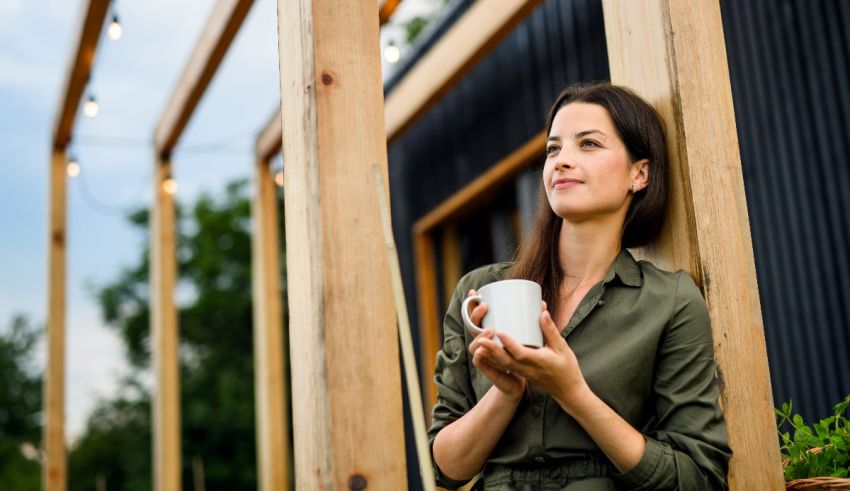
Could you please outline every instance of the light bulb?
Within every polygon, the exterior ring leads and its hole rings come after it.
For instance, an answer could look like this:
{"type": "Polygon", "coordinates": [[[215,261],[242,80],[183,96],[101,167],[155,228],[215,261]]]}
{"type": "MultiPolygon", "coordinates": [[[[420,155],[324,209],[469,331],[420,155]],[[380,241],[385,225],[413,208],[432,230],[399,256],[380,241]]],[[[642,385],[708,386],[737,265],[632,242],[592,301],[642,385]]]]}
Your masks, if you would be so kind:
{"type": "Polygon", "coordinates": [[[83,111],[84,115],[89,118],[93,118],[96,117],[99,111],[99,107],[94,95],[89,95],[89,96],[85,103],[84,102],[83,111]]]}
{"type": "Polygon", "coordinates": [[[108,28],[108,37],[113,41],[117,41],[121,38],[123,31],[122,27],[120,23],[117,15],[114,15],[110,24],[108,28]]]}
{"type": "Polygon", "coordinates": [[[384,50],[384,56],[387,62],[393,64],[397,63],[400,59],[400,49],[391,40],[384,50]]]}
{"type": "Polygon", "coordinates": [[[67,163],[66,168],[68,176],[72,177],[76,177],[80,172],[80,166],[75,157],[71,157],[67,163]]]}
{"type": "Polygon", "coordinates": [[[162,183],[162,188],[165,193],[172,195],[176,193],[178,188],[177,182],[172,178],[166,178],[162,183]]]}
{"type": "Polygon", "coordinates": [[[284,187],[284,174],[282,170],[279,170],[275,172],[274,179],[275,183],[280,187],[284,187]]]}

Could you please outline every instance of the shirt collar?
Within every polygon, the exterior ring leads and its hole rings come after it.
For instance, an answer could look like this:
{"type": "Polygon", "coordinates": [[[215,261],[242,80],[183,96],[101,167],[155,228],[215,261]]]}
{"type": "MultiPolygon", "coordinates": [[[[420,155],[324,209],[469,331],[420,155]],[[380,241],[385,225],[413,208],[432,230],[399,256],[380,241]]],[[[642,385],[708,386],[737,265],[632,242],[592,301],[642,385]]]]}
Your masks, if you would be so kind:
{"type": "Polygon", "coordinates": [[[607,272],[604,281],[606,284],[612,281],[617,276],[622,283],[628,286],[638,287],[642,286],[643,280],[642,273],[639,265],[632,255],[627,249],[623,249],[613,263],[607,272]]]}

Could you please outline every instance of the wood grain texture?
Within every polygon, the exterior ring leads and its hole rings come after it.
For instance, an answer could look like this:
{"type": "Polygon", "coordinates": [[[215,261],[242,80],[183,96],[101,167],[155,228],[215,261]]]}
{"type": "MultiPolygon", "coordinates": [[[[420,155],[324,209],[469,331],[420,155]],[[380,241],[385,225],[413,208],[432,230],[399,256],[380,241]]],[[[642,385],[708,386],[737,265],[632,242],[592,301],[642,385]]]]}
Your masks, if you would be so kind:
{"type": "Polygon", "coordinates": [[[178,356],[179,342],[177,312],[174,298],[177,273],[175,206],[173,195],[165,192],[161,183],[171,177],[171,163],[165,160],[158,160],[155,165],[154,176],[154,201],[150,224],[150,260],[151,346],[155,383],[152,412],[153,426],[153,454],[154,490],[159,491],[179,491],[181,487],[181,458],[179,362],[178,356]]]}
{"type": "Polygon", "coordinates": [[[666,123],[671,155],[675,212],[659,245],[647,255],[667,269],[683,268],[692,274],[702,286],[711,315],[721,395],[733,455],[729,476],[731,490],[784,489],[773,415],[773,406],[759,299],[719,4],[715,1],[657,0],[637,3],[624,0],[603,1],[612,81],[631,87],[655,104],[666,123]]]}
{"type": "Polygon", "coordinates": [[[286,397],[289,381],[285,376],[284,368],[286,355],[284,349],[282,299],[280,275],[277,202],[276,189],[267,160],[257,159],[255,167],[254,184],[255,190],[252,201],[252,219],[255,228],[252,237],[252,272],[256,417],[257,454],[259,490],[264,491],[282,491],[288,488],[291,471],[290,466],[289,411],[286,397]]]}
{"type": "Polygon", "coordinates": [[[64,423],[65,411],[65,356],[66,284],[67,225],[66,218],[66,153],[62,150],[53,150],[49,171],[48,287],[47,344],[47,363],[44,380],[44,398],[43,402],[44,418],[43,441],[46,459],[42,471],[42,481],[45,491],[65,491],[67,487],[67,461],[64,423]]]}
{"type": "Polygon", "coordinates": [[[201,98],[202,97],[249,11],[254,0],[217,0],[195,47],[160,118],[154,133],[154,144],[158,157],[167,158],[177,143],[201,98]]]}
{"type": "Polygon", "coordinates": [[[467,11],[416,64],[391,92],[386,101],[386,140],[391,142],[437,101],[464,75],[536,7],[542,0],[479,0],[471,5],[467,11]]]}
{"type": "MultiPolygon", "coordinates": [[[[424,394],[425,407],[431,409],[436,403],[436,385],[434,379],[437,352],[441,349],[441,320],[440,306],[438,298],[437,269],[434,240],[430,231],[413,232],[413,251],[418,313],[418,327],[420,342],[421,377],[424,394]]],[[[430,424],[430,410],[426,413],[429,426],[430,424]]]]}
{"type": "Polygon", "coordinates": [[[58,110],[55,116],[52,139],[53,149],[64,149],[70,141],[76,116],[78,112],[79,104],[85,90],[93,65],[98,44],[110,2],[106,0],[90,0],[85,3],[80,15],[76,49],[69,62],[62,90],[59,100],[58,110]]]}
{"type": "Polygon", "coordinates": [[[381,226],[370,167],[379,164],[385,184],[387,163],[378,42],[377,4],[352,0],[332,3],[315,0],[278,0],[283,146],[286,162],[285,199],[287,255],[296,472],[297,486],[304,489],[347,489],[362,483],[373,489],[403,489],[407,486],[396,317],[386,256],[382,252],[381,226]]]}

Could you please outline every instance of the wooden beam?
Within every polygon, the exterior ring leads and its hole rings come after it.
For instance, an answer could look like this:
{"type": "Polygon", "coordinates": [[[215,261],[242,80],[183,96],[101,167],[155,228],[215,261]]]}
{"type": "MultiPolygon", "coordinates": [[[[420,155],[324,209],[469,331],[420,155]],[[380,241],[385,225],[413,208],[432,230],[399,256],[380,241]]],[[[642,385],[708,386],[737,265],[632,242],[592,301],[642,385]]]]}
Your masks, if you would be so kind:
{"type": "Polygon", "coordinates": [[[271,160],[274,156],[281,151],[282,145],[281,111],[279,106],[278,106],[263,129],[257,137],[255,145],[255,153],[258,159],[267,162],[271,160]]]}
{"type": "Polygon", "coordinates": [[[47,364],[44,383],[44,419],[43,440],[46,456],[42,477],[44,489],[48,491],[65,491],[67,487],[67,468],[64,424],[65,402],[65,371],[66,267],[66,153],[62,150],[53,150],[49,174],[49,211],[48,260],[48,310],[47,333],[47,364]]]}
{"type": "Polygon", "coordinates": [[[464,75],[536,7],[541,0],[478,0],[469,9],[435,45],[419,61],[391,92],[386,101],[386,141],[391,142],[437,101],[464,75]]]}
{"type": "Polygon", "coordinates": [[[94,60],[97,46],[110,3],[109,0],[89,0],[81,14],[76,49],[67,70],[58,108],[55,118],[52,139],[53,148],[64,149],[70,141],[80,101],[87,84],[94,60]]]}
{"type": "Polygon", "coordinates": [[[278,0],[278,14],[283,134],[283,151],[286,158],[285,207],[293,399],[300,402],[293,407],[297,488],[312,489],[403,489],[407,487],[398,341],[389,267],[384,254],[374,254],[383,248],[379,207],[375,196],[371,165],[378,165],[386,182],[387,158],[383,127],[383,101],[378,41],[377,5],[373,2],[349,1],[330,4],[319,0],[278,0]]]}
{"type": "Polygon", "coordinates": [[[733,454],[729,476],[731,490],[784,489],[773,411],[773,406],[759,298],[720,11],[718,1],[658,0],[635,2],[628,0],[603,0],[603,5],[612,82],[630,86],[654,104],[665,120],[670,145],[674,211],[660,244],[643,254],[668,268],[684,268],[701,282],[711,317],[721,394],[733,454]]]}
{"type": "Polygon", "coordinates": [[[254,0],[218,0],[207,21],[206,25],[157,125],[154,135],[154,143],[158,158],[167,158],[177,143],[188,122],[243,22],[254,0]]]}
{"type": "Polygon", "coordinates": [[[441,249],[442,269],[443,297],[444,305],[448,306],[455,289],[460,279],[464,274],[459,239],[458,228],[456,224],[448,224],[442,231],[440,245],[441,249]]]}
{"type": "MultiPolygon", "coordinates": [[[[281,150],[282,144],[281,136],[282,132],[280,117],[280,109],[279,106],[261,131],[257,139],[256,152],[262,159],[269,160],[281,150]]],[[[379,24],[384,25],[390,18],[402,0],[378,0],[379,12],[379,24]]]]}
{"type": "Polygon", "coordinates": [[[434,239],[432,234],[427,231],[413,232],[413,247],[418,315],[418,326],[420,345],[421,376],[425,404],[430,425],[430,410],[436,403],[437,388],[434,379],[436,356],[441,347],[441,314],[437,291],[437,269],[434,239]]]}
{"type": "Polygon", "coordinates": [[[177,277],[175,208],[173,192],[167,192],[164,182],[171,178],[171,163],[166,160],[158,160],[156,164],[154,175],[154,200],[150,223],[150,248],[151,320],[152,352],[155,383],[152,412],[153,422],[153,478],[155,491],[179,491],[181,487],[181,458],[179,366],[178,350],[179,342],[177,313],[174,298],[177,277]]]}
{"type": "Polygon", "coordinates": [[[455,221],[472,211],[469,205],[493,197],[498,191],[500,186],[512,180],[523,170],[536,161],[542,162],[544,158],[545,140],[545,131],[540,131],[520,147],[494,165],[490,169],[447,199],[414,224],[414,232],[419,233],[427,232],[450,221],[455,221]]]}
{"type": "Polygon", "coordinates": [[[282,293],[280,285],[280,271],[276,189],[267,160],[257,158],[254,177],[255,191],[252,202],[252,218],[255,228],[252,238],[252,268],[256,417],[256,425],[259,487],[260,491],[282,491],[288,488],[290,474],[289,413],[286,395],[289,383],[284,371],[285,361],[282,303],[282,293]]]}

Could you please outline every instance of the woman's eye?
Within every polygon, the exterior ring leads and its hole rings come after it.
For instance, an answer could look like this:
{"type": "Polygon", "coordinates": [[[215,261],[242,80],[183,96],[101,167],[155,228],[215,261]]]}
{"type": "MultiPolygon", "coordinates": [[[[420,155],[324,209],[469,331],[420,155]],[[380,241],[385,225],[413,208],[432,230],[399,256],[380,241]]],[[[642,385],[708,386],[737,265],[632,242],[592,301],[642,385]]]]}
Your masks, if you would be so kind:
{"type": "Polygon", "coordinates": [[[554,145],[549,145],[546,150],[546,154],[547,156],[551,156],[555,154],[559,149],[560,148],[554,145]]]}
{"type": "Polygon", "coordinates": [[[588,139],[580,141],[580,147],[588,148],[597,147],[602,147],[596,141],[588,139]]]}

